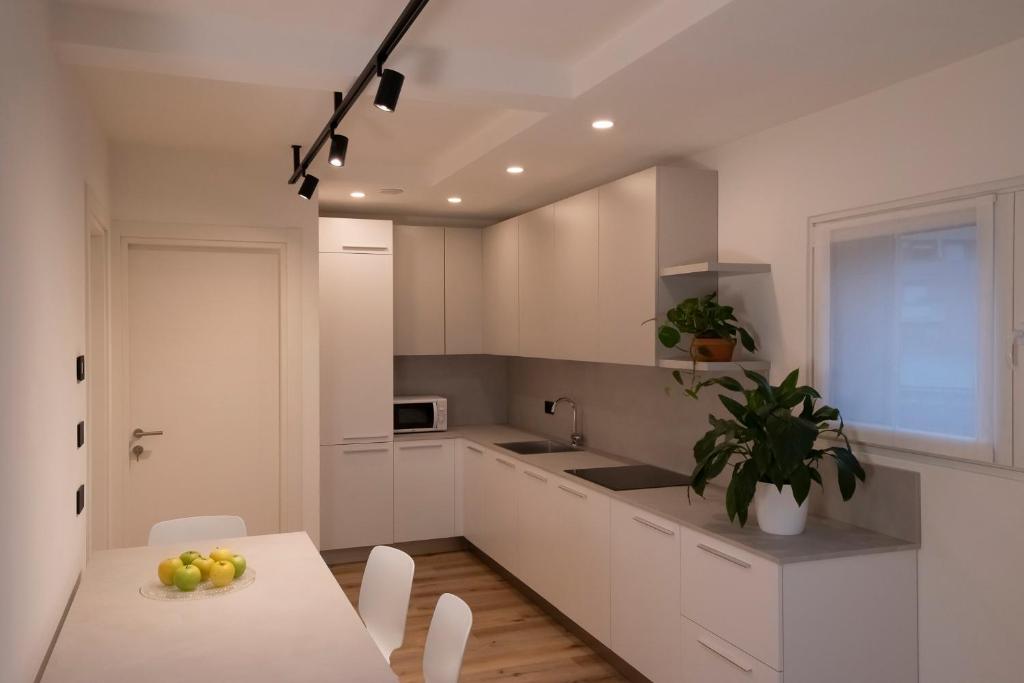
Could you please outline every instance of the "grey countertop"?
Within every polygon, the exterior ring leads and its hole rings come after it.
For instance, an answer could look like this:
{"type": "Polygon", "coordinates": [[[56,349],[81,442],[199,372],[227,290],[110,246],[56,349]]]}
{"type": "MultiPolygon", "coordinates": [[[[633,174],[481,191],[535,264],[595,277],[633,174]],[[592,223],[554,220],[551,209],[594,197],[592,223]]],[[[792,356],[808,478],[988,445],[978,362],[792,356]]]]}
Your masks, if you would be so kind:
{"type": "Polygon", "coordinates": [[[810,515],[805,532],[796,536],[780,536],[767,534],[759,530],[754,519],[749,519],[746,528],[730,522],[725,511],[724,489],[712,485],[706,489],[704,498],[691,493],[687,487],[672,487],[626,491],[612,491],[566,473],[567,469],[614,466],[640,463],[627,457],[590,450],[550,454],[520,455],[498,447],[496,443],[546,438],[504,425],[484,425],[453,428],[449,431],[395,435],[396,442],[443,438],[464,438],[500,452],[505,456],[530,466],[573,481],[577,485],[595,490],[611,498],[696,530],[780,564],[821,560],[867,554],[918,549],[919,544],[826,518],[810,515]]]}

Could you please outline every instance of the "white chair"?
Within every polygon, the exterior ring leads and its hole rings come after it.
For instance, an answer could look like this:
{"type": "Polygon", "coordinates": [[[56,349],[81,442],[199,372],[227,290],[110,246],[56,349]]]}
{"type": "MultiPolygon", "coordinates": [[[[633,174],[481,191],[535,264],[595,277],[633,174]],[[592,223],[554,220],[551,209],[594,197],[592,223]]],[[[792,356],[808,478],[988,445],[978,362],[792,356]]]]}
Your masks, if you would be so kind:
{"type": "Polygon", "coordinates": [[[426,683],[457,683],[461,670],[465,648],[473,621],[471,609],[463,600],[452,594],[444,593],[439,599],[435,608],[428,632],[423,657],[423,675],[426,683]]]}
{"type": "Polygon", "coordinates": [[[365,568],[358,599],[358,611],[369,633],[386,659],[390,660],[391,653],[403,644],[415,564],[409,555],[397,549],[386,546],[377,546],[372,549],[365,568]]]}
{"type": "Polygon", "coordinates": [[[200,516],[181,518],[162,521],[152,526],[149,534],[148,545],[165,545],[211,539],[241,537],[247,535],[247,529],[244,521],[241,517],[224,515],[222,516],[200,516]]]}

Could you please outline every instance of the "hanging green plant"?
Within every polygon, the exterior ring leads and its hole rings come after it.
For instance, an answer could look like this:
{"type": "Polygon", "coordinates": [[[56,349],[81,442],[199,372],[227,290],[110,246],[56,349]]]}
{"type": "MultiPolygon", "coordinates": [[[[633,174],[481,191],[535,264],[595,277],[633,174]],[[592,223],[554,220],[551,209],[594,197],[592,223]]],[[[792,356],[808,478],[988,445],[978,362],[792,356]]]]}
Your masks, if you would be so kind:
{"type": "Polygon", "coordinates": [[[686,299],[667,311],[664,322],[659,325],[657,335],[659,342],[665,347],[687,352],[694,361],[718,362],[731,360],[737,340],[749,351],[756,351],[756,345],[752,336],[736,320],[733,307],[720,305],[717,300],[717,291],[708,295],[686,299]],[[692,335],[689,348],[684,349],[680,344],[684,334],[692,335]]]}

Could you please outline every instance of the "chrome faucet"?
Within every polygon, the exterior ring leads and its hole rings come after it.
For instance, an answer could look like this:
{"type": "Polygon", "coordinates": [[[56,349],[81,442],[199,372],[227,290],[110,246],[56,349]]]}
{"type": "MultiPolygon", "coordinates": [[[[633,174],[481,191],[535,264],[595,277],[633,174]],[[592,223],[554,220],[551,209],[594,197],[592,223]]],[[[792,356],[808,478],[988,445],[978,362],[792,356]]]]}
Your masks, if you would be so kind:
{"type": "Polygon", "coordinates": [[[561,397],[553,401],[545,401],[545,412],[554,416],[557,405],[563,402],[568,403],[572,410],[572,432],[570,436],[570,445],[574,448],[579,448],[583,445],[584,437],[579,431],[577,421],[577,407],[575,402],[569,397],[561,397]]]}

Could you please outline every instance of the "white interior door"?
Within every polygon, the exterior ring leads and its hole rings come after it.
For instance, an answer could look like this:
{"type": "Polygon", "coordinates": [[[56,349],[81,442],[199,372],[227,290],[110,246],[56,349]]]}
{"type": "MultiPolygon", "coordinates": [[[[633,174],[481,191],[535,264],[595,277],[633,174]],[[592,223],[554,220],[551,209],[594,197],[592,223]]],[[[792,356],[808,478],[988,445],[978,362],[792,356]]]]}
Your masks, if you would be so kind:
{"type": "Polygon", "coordinates": [[[237,514],[244,518],[251,534],[281,531],[281,384],[282,252],[276,249],[129,243],[123,257],[128,430],[163,431],[162,435],[130,439],[129,451],[122,451],[129,462],[124,494],[124,544],[144,545],[151,524],[163,519],[204,514],[237,514]],[[136,457],[130,450],[141,445],[142,452],[136,457]]]}

